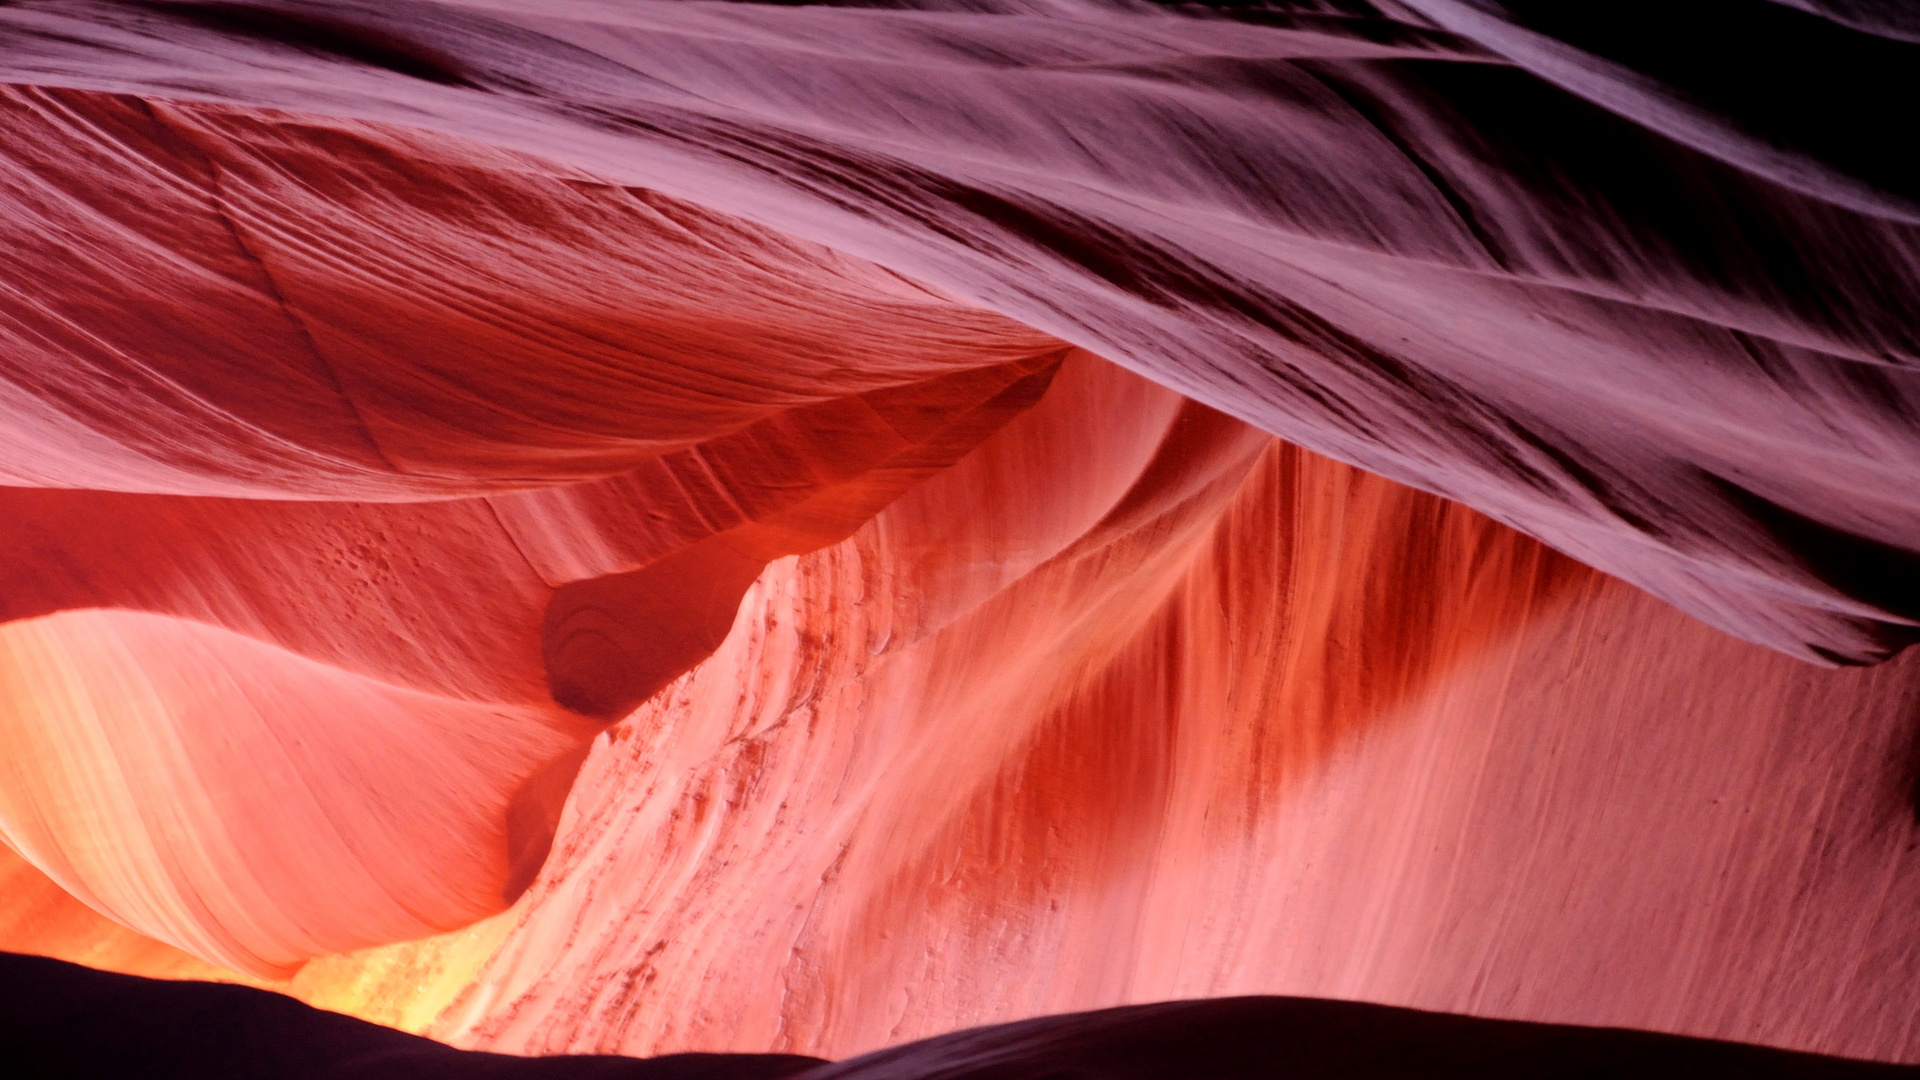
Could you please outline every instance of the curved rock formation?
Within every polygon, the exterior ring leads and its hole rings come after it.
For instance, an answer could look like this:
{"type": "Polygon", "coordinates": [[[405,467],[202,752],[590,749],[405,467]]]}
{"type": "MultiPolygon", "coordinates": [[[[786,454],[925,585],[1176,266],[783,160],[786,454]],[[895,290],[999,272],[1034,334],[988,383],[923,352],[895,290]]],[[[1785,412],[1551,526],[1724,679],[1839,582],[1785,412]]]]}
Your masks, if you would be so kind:
{"type": "Polygon", "coordinates": [[[26,0],[0,7],[0,836],[9,847],[0,944],[172,976],[229,971],[469,1045],[514,1051],[789,1050],[837,1057],[977,1023],[1204,994],[1329,995],[1546,1021],[1611,1024],[1913,1060],[1917,660],[1888,660],[1920,634],[1920,187],[1883,114],[1920,97],[1915,20],[1878,0],[1724,0],[1699,29],[1641,2],[1589,10],[1530,0],[1155,4],[1130,0],[917,0],[890,5],[563,0],[26,0]]]}
{"type": "Polygon", "coordinates": [[[1041,403],[840,545],[767,568],[719,652],[595,743],[546,867],[498,953],[430,1031],[460,1044],[535,1053],[761,1048],[838,1057],[970,1024],[1185,996],[1259,993],[1351,997],[1453,1012],[1639,1027],[1896,1060],[1914,1056],[1908,975],[1920,970],[1909,914],[1920,895],[1911,790],[1920,670],[1908,657],[1869,671],[1824,671],[1725,637],[1472,512],[1263,437],[1108,365],[1068,362],[1041,403]]]}
{"type": "MultiPolygon", "coordinates": [[[[592,327],[620,297],[610,283],[555,298],[581,259],[630,261],[586,223],[545,224],[513,261],[542,287],[508,300],[484,288],[497,242],[552,208],[491,201],[445,158],[530,153],[589,185],[637,185],[862,255],[1106,356],[1298,443],[1475,506],[1748,639],[1829,661],[1880,658],[1912,636],[1911,537],[1914,192],[1868,119],[1875,102],[1913,96],[1912,49],[1896,15],[1826,16],[1753,0],[1710,22],[1738,44],[1643,46],[1632,13],[1556,17],[1553,5],[1454,2],[1243,7],[937,3],[900,11],[778,5],[144,3],[50,0],[7,9],[5,80],[141,95],[110,140],[138,162],[144,127],[166,130],[184,192],[219,258],[271,279],[314,343],[337,371],[331,384],[307,364],[302,420],[255,421],[294,445],[279,451],[159,389],[124,388],[205,432],[190,443],[219,482],[327,486],[389,471],[370,456],[381,443],[411,490],[603,469],[624,455],[750,414],[762,394],[819,395],[821,371],[796,355],[756,389],[692,379],[678,396],[601,399],[630,380],[592,327]],[[401,240],[365,269],[331,278],[341,252],[271,227],[310,169],[343,191],[427,189],[337,220],[401,240]],[[351,117],[462,136],[426,181],[365,160],[351,117]],[[395,339],[393,282],[466,294],[482,279],[425,352],[395,339]],[[325,114],[338,137],[323,151],[280,144],[290,119],[203,113],[180,100],[325,114]],[[457,202],[485,235],[449,249],[420,234],[435,205],[457,202]],[[476,348],[542,364],[477,363],[521,402],[475,395],[476,348]],[[500,322],[522,316],[548,329],[518,336],[500,322]],[[325,425],[326,438],[272,425],[325,425]]],[[[45,418],[33,441],[79,460],[36,467],[93,484],[183,484],[164,447],[120,451],[89,441],[97,425],[45,418]]],[[[276,316],[255,333],[294,333],[276,316]]]]}
{"type": "Polygon", "coordinates": [[[127,925],[242,972],[285,976],[308,958],[458,927],[511,901],[536,871],[593,722],[615,719],[717,646],[745,589],[769,559],[834,542],[1039,397],[1066,346],[836,253],[522,158],[386,127],[355,129],[98,94],[19,88],[7,94],[11,248],[21,263],[45,267],[11,297],[12,473],[0,543],[17,575],[1,604],[12,707],[0,727],[14,760],[0,834],[77,896],[127,925]]]}

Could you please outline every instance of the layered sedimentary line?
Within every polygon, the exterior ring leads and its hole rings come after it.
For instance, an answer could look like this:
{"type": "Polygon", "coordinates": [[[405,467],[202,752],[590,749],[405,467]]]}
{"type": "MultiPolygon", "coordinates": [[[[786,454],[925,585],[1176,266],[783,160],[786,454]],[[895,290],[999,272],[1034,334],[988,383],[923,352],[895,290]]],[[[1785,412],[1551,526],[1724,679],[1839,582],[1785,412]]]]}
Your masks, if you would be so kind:
{"type": "MultiPolygon", "coordinates": [[[[319,957],[457,928],[516,903],[465,949],[434,942],[336,962],[362,1008],[467,1044],[515,1051],[785,1049],[838,1057],[980,1022],[1195,995],[1325,994],[1544,1020],[1611,1023],[1898,1059],[1920,1052],[1911,1006],[1915,660],[1844,673],[1801,666],[1888,658],[1915,620],[1914,187],[1882,139],[1877,103],[1914,96],[1906,21],[1866,4],[1759,5],[1700,76],[1659,14],[1565,15],[1534,4],[800,6],[686,3],[52,3],[0,7],[0,233],[14,258],[0,282],[2,837],[65,892],[132,929],[265,980],[319,957]],[[1630,582],[1774,653],[1723,637],[1591,568],[1630,582]]],[[[187,960],[57,906],[65,929],[9,923],[23,949],[55,938],[179,974],[187,960]]]]}
{"type": "Polygon", "coordinates": [[[840,1057],[977,1023],[1180,997],[1252,994],[1334,996],[1537,1021],[1604,1023],[1905,1061],[1916,1053],[1905,973],[1917,970],[1909,914],[1920,887],[1911,804],[1916,665],[1908,657],[1869,670],[1825,671],[1720,634],[1469,510],[1268,439],[1108,364],[1067,363],[1040,403],[839,545],[767,567],[717,653],[612,729],[584,764],[551,858],[489,961],[428,1030],[456,1044],[525,1053],[652,1053],[746,1047],[840,1057]]]}
{"type": "Polygon", "coordinates": [[[89,905],[145,932],[242,971],[282,975],[308,957],[455,928],[512,900],[540,864],[572,772],[596,726],[562,705],[611,718],[710,652],[748,582],[768,559],[837,540],[922,477],[945,466],[1041,393],[1066,347],[842,257],[644,195],[482,160],[465,174],[393,132],[287,129],[324,170],[277,158],[249,189],[222,151],[274,140],[260,129],[234,143],[138,100],[22,90],[10,99],[21,254],[39,253],[47,271],[15,285],[13,365],[39,389],[10,467],[45,487],[6,490],[11,765],[5,833],[12,844],[89,905]],[[670,582],[708,605],[610,608],[595,595],[664,562],[670,582]],[[688,366],[723,364],[731,346],[736,372],[711,385],[762,403],[699,418],[699,401],[725,395],[689,386],[688,366]],[[509,479],[489,477],[477,434],[521,446],[509,479]],[[490,183],[501,234],[451,221],[490,183]],[[592,640],[635,633],[576,661],[582,632],[552,607],[599,616],[592,640]],[[587,237],[647,263],[645,275],[599,264],[587,237]],[[404,410],[423,404],[454,423],[381,414],[381,394],[404,410]],[[337,168],[353,157],[414,177],[350,175],[337,168]],[[572,267],[551,265],[544,310],[535,247],[572,267]],[[561,388],[603,412],[593,421],[554,398],[561,388]],[[439,388],[420,383],[426,355],[446,364],[439,388]],[[361,322],[332,328],[307,297],[361,322]],[[400,382],[370,396],[356,370],[400,382]],[[471,776],[444,768],[475,742],[471,776]],[[667,422],[691,437],[632,439],[667,422]],[[823,368],[812,377],[793,368],[810,348],[823,368]],[[863,299],[835,313],[832,290],[863,299]]]}
{"type": "Polygon", "coordinates": [[[11,769],[0,835],[70,892],[120,922],[240,972],[284,976],[308,958],[459,927],[512,901],[541,864],[571,778],[594,732],[711,652],[765,562],[837,541],[922,478],[944,468],[1040,396],[1069,346],[830,250],[526,158],[426,134],[90,93],[17,88],[6,93],[9,226],[16,263],[6,296],[12,414],[4,535],[11,769]]]}
{"type": "MultiPolygon", "coordinates": [[[[1689,72],[1690,39],[1651,12],[1569,17],[1527,4],[1184,6],[913,5],[912,10],[747,4],[46,4],[7,9],[10,80],[397,123],[513,150],[850,251],[1099,353],[1289,440],[1472,505],[1739,635],[1813,659],[1881,658],[1910,636],[1911,443],[1913,187],[1874,129],[1875,103],[1913,94],[1899,20],[1757,3],[1715,22],[1740,41],[1689,72]]],[[[527,478],[510,447],[530,438],[547,469],[594,469],[625,452],[597,441],[623,416],[581,399],[619,379],[578,336],[540,370],[569,376],[554,387],[501,386],[540,405],[485,432],[447,408],[489,411],[415,357],[409,382],[358,386],[354,353],[382,297],[355,294],[346,312],[298,292],[314,249],[259,256],[338,373],[332,406],[345,394],[372,433],[321,473],[384,473],[367,448],[381,446],[415,487],[465,483],[441,471],[527,478]],[[434,464],[421,429],[438,431],[466,464],[434,464]],[[533,435],[558,424],[585,444],[533,435]]],[[[239,238],[273,241],[257,200],[277,198],[270,176],[213,148],[204,165],[239,238]]],[[[689,374],[679,415],[737,416],[737,385],[689,374]]],[[[351,277],[431,279],[479,256],[435,250],[431,267],[411,264],[405,249],[351,277]]],[[[319,484],[298,450],[255,450],[278,483],[319,484]]],[[[654,416],[648,439],[684,437],[685,422],[654,416]]],[[[105,465],[56,469],[98,487],[105,465]]],[[[815,374],[798,364],[786,388],[800,394],[815,374]]],[[[577,234],[570,249],[621,258],[577,234]]]]}

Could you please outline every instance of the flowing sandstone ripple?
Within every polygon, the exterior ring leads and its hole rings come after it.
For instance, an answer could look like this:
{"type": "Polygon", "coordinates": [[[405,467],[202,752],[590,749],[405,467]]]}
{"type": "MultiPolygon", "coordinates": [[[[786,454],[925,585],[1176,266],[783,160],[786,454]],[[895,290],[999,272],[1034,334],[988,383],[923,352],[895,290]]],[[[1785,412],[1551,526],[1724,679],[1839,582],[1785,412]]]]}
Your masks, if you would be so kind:
{"type": "Polygon", "coordinates": [[[1600,16],[1521,1],[1159,5],[1084,0],[863,6],[501,0],[218,3],[33,0],[0,8],[0,606],[0,943],[130,971],[244,978],[470,1046],[527,1051],[784,1050],[837,1057],[971,1024],[1175,997],[1305,993],[1550,1021],[1620,1024],[1867,1056],[1919,1060],[1915,739],[1920,537],[1920,184],[1873,115],[1920,99],[1920,28],[1888,4],[1727,4],[1721,40],[1634,5],[1600,16]]]}

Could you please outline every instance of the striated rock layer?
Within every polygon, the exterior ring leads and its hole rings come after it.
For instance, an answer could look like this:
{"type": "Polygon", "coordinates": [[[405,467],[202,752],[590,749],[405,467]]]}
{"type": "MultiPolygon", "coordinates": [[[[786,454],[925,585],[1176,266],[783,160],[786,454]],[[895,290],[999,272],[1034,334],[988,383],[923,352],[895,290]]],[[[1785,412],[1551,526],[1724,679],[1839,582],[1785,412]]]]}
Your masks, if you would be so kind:
{"type": "Polygon", "coordinates": [[[551,859],[496,956],[432,1031],[457,1042],[530,1053],[766,1048],[836,1057],[969,1024],[1163,998],[1252,993],[1353,997],[1448,1011],[1641,1027],[1898,1060],[1920,1056],[1909,989],[1920,964],[1910,919],[1920,894],[1911,788],[1920,669],[1907,659],[1867,671],[1824,671],[1727,638],[1464,509],[1269,440],[1106,365],[1068,363],[1041,404],[838,546],[768,567],[718,653],[599,740],[578,780],[551,859]]]}
{"type": "Polygon", "coordinates": [[[586,738],[712,650],[766,560],[836,540],[1039,397],[1068,346],[849,258],[665,200],[448,139],[23,87],[6,93],[16,254],[47,267],[11,295],[18,453],[0,531],[13,579],[1,604],[7,759],[0,833],[77,898],[127,925],[239,971],[285,976],[307,958],[454,928],[500,908],[532,879],[586,738]]]}
{"type": "Polygon", "coordinates": [[[230,3],[26,0],[0,15],[0,768],[0,945],[156,975],[241,977],[468,1046],[520,1052],[776,1051],[839,1057],[975,1024],[1173,998],[1249,994],[1346,997],[1528,1020],[1630,1026],[1864,1057],[1920,1061],[1914,792],[1920,660],[1893,657],[1920,621],[1920,424],[1916,424],[1920,187],[1875,115],[1917,95],[1913,21],[1876,3],[1725,3],[1708,34],[1637,3],[1593,15],[1517,0],[1175,5],[1103,1],[818,5],[488,0],[230,3]]]}
{"type": "MultiPolygon", "coordinates": [[[[1920,187],[1874,118],[1916,94],[1915,44],[1900,15],[1730,0],[1696,26],[1638,7],[1567,16],[1558,4],[1485,0],[1192,5],[935,1],[876,6],[490,0],[219,3],[31,0],[0,13],[1,73],[49,119],[16,127],[9,241],[36,270],[13,312],[12,429],[21,480],[165,491],[438,492],[580,476],[852,382],[902,381],[902,361],[857,348],[836,367],[811,350],[834,303],[758,305],[780,330],[754,332],[744,299],[631,308],[652,282],[713,280],[673,255],[648,268],[617,188],[638,186],[856,254],[1084,347],[1297,443],[1474,506],[1741,636],[1810,658],[1878,659],[1913,636],[1915,263],[1920,187]],[[173,268],[91,250],[94,222],[226,277],[172,288],[173,268]],[[568,195],[506,197],[485,173],[532,154],[568,195]],[[268,312],[239,329],[191,335],[201,361],[155,344],[245,305],[268,312]],[[168,417],[173,440],[115,431],[112,408],[168,417]],[[103,320],[80,301],[103,279],[131,292],[103,320]],[[115,375],[116,336],[141,335],[141,377],[115,375]],[[457,147],[420,148],[422,130],[460,136],[457,147]],[[403,125],[411,134],[369,134],[365,120],[403,125]],[[315,236],[312,203],[333,204],[315,236]]],[[[914,367],[979,358],[935,339],[914,367]]]]}

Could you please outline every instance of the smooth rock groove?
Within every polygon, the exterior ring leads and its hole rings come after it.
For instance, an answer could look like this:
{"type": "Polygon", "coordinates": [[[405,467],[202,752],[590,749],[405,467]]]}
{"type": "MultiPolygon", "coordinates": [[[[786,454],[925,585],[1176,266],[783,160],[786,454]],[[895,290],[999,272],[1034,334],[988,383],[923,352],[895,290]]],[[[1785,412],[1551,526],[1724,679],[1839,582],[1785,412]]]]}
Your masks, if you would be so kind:
{"type": "Polygon", "coordinates": [[[1648,1029],[1867,1058],[1920,1061],[1917,813],[1920,605],[1920,184],[1898,136],[1920,92],[1920,23],[1895,2],[1719,0],[1686,24],[1658,5],[1478,0],[1263,4],[989,0],[835,5],[573,0],[23,1],[0,16],[0,945],[132,972],[247,980],[468,1047],[518,1053],[780,1052],[841,1058],[977,1025],[1171,999],[1256,995],[1352,998],[1483,1016],[1648,1029]]]}

